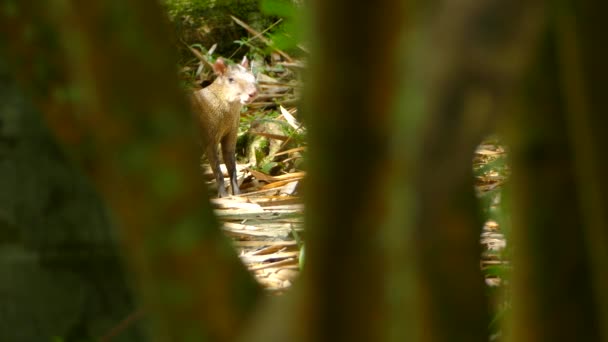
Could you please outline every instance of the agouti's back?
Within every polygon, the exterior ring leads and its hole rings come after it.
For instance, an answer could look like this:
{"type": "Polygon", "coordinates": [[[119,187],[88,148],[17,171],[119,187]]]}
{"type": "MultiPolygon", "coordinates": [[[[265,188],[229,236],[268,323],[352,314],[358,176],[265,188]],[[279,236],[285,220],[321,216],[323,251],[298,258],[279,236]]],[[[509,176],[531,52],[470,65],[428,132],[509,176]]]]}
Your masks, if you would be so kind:
{"type": "Polygon", "coordinates": [[[236,196],[239,192],[236,176],[235,150],[237,134],[241,109],[243,105],[252,101],[257,94],[255,78],[248,68],[248,62],[246,58],[238,65],[227,66],[220,57],[213,65],[217,77],[213,83],[205,88],[193,93],[193,103],[194,109],[198,114],[205,150],[218,186],[218,197],[227,196],[222,175],[219,166],[219,159],[217,153],[217,145],[221,144],[222,155],[230,176],[232,191],[236,196]]]}

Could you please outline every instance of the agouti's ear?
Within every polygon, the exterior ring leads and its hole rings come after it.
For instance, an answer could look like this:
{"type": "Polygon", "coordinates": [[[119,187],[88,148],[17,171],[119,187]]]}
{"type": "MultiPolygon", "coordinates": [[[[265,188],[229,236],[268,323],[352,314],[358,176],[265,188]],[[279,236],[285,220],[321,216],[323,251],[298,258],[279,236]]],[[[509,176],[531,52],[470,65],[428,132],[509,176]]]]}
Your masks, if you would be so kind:
{"type": "Polygon", "coordinates": [[[226,64],[225,63],[221,57],[219,59],[218,57],[216,61],[213,65],[213,69],[215,73],[215,74],[220,75],[224,74],[227,68],[226,64]]]}
{"type": "Polygon", "coordinates": [[[249,62],[246,56],[244,56],[240,64],[247,69],[249,68],[249,62]]]}

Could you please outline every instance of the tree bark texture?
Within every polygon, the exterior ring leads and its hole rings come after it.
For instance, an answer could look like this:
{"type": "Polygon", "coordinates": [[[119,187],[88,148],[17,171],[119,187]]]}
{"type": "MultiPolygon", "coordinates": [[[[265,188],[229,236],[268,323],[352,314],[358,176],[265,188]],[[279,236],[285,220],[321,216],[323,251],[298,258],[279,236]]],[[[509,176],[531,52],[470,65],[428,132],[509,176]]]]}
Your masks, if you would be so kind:
{"type": "Polygon", "coordinates": [[[124,253],[147,318],[151,319],[152,339],[160,341],[202,340],[231,341],[238,332],[235,327],[242,323],[259,296],[259,287],[237,257],[227,237],[222,234],[207,199],[199,164],[201,152],[194,134],[195,120],[187,104],[185,91],[179,88],[176,65],[167,23],[158,3],[142,0],[112,1],[46,1],[35,3],[24,1],[9,1],[0,8],[0,34],[6,47],[3,51],[19,79],[45,114],[46,121],[80,167],[84,169],[115,215],[124,253]]]}
{"type": "Polygon", "coordinates": [[[601,341],[608,339],[607,323],[608,303],[606,292],[608,281],[605,270],[608,263],[607,245],[608,241],[607,215],[608,211],[607,184],[605,175],[608,170],[605,133],[607,106],[604,85],[608,78],[605,62],[608,57],[608,50],[604,44],[596,44],[603,31],[604,21],[601,6],[588,2],[563,1],[551,8],[547,27],[534,64],[529,70],[521,100],[521,108],[515,112],[508,128],[513,159],[514,242],[516,246],[513,327],[511,341],[570,340],[601,341]]]}
{"type": "MultiPolygon", "coordinates": [[[[0,57],[0,164],[0,300],[0,341],[47,341],[56,336],[66,341],[78,341],[98,339],[137,307],[127,273],[122,264],[113,223],[106,208],[90,183],[72,164],[51,136],[40,115],[18,86],[13,76],[6,68],[5,59],[0,57]]],[[[142,341],[142,323],[132,326],[114,341],[142,341]]]]}

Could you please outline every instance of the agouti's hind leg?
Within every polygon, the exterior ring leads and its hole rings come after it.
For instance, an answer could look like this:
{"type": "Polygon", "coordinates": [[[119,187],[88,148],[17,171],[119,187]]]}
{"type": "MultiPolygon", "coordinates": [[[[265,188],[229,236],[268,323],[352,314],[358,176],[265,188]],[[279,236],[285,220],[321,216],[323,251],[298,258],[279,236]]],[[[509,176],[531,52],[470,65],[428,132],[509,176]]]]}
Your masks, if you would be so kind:
{"type": "Polygon", "coordinates": [[[216,181],[218,193],[218,197],[227,197],[228,194],[225,188],[224,179],[220,166],[218,153],[217,146],[209,145],[206,150],[207,150],[206,154],[208,159],[216,181]]]}
{"type": "Polygon", "coordinates": [[[230,179],[230,183],[232,190],[233,195],[240,195],[240,190],[238,184],[237,178],[236,163],[235,157],[236,137],[236,133],[233,138],[231,136],[224,138],[221,145],[222,147],[222,151],[223,159],[227,169],[230,179]]]}

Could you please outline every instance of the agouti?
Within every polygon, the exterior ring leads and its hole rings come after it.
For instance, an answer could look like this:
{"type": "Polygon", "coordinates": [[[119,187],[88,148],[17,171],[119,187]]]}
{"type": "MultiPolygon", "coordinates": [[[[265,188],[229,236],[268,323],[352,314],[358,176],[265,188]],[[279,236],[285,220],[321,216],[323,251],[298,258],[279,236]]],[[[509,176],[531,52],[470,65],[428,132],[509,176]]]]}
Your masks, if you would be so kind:
{"type": "Polygon", "coordinates": [[[240,194],[237,178],[235,155],[236,143],[241,109],[243,105],[251,102],[257,94],[256,81],[249,68],[249,62],[245,56],[240,64],[227,66],[220,57],[212,66],[217,77],[209,86],[194,92],[192,100],[195,111],[198,115],[205,152],[216,180],[218,189],[218,197],[226,197],[228,194],[225,187],[223,175],[221,171],[218,153],[218,144],[221,144],[222,157],[228,172],[233,195],[240,194]]]}

